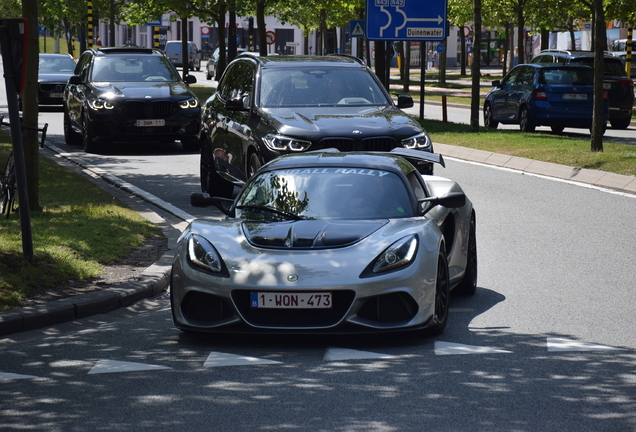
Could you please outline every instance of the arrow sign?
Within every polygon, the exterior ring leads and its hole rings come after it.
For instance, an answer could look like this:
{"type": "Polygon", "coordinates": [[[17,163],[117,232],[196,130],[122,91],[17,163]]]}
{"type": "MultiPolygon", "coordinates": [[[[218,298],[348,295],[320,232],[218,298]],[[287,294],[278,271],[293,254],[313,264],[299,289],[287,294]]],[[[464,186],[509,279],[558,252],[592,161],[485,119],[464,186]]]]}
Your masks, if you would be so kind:
{"type": "Polygon", "coordinates": [[[432,0],[425,3],[420,0],[367,0],[366,17],[366,35],[369,40],[443,41],[446,37],[447,0],[432,0]]]}

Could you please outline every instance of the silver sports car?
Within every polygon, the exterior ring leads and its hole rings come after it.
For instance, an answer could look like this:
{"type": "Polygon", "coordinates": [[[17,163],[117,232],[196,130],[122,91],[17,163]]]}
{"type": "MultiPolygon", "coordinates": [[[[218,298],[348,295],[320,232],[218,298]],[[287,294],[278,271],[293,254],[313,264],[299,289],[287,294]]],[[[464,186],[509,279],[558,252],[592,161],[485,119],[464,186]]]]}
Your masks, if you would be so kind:
{"type": "Polygon", "coordinates": [[[341,333],[382,332],[415,330],[424,334],[441,334],[447,323],[451,288],[468,295],[475,293],[477,280],[477,251],[475,233],[475,210],[458,184],[445,178],[422,175],[404,157],[445,164],[440,155],[396,148],[390,152],[341,153],[337,151],[312,152],[283,156],[262,167],[243,187],[234,200],[194,194],[191,199],[194,205],[214,204],[228,216],[222,220],[193,220],[178,240],[171,278],[170,295],[174,325],[182,330],[217,332],[319,333],[336,332],[341,333]]]}

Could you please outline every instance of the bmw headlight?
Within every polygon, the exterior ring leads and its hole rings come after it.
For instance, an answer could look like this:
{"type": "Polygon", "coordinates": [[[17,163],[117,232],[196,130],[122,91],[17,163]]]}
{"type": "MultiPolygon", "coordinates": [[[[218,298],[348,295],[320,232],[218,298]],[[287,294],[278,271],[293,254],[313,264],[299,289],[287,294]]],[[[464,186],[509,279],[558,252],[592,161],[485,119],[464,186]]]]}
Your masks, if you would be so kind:
{"type": "Polygon", "coordinates": [[[379,273],[395,269],[399,267],[407,265],[412,262],[416,254],[418,246],[418,239],[416,235],[410,235],[399,240],[394,243],[378,256],[373,266],[373,273],[379,273]]]}
{"type": "Polygon", "coordinates": [[[191,263],[212,272],[219,273],[222,271],[223,267],[222,261],[220,256],[214,247],[203,237],[192,233],[188,240],[188,258],[191,263]]]}
{"type": "Polygon", "coordinates": [[[181,109],[185,109],[194,108],[198,107],[199,103],[197,99],[195,98],[190,98],[192,99],[185,100],[180,102],[179,105],[181,109]]]}
{"type": "Polygon", "coordinates": [[[409,149],[421,149],[428,148],[432,145],[429,137],[426,132],[422,132],[407,139],[402,139],[402,146],[409,149]]]}
{"type": "Polygon", "coordinates": [[[115,105],[114,103],[108,100],[103,99],[99,98],[94,98],[96,99],[88,99],[88,104],[91,109],[96,110],[101,110],[105,109],[109,110],[114,109],[115,105]]]}
{"type": "Polygon", "coordinates": [[[302,140],[282,135],[274,135],[270,134],[264,137],[265,144],[271,149],[277,151],[292,151],[299,152],[306,151],[311,145],[311,141],[302,140]]]}

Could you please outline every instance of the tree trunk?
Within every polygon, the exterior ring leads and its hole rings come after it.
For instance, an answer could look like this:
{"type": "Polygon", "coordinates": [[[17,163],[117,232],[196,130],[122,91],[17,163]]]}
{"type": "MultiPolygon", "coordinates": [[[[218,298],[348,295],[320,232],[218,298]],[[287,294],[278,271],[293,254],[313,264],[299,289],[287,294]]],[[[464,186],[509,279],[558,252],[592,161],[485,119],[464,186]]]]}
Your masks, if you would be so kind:
{"type": "MultiPolygon", "coordinates": [[[[217,35],[219,52],[219,56],[217,64],[215,70],[215,80],[219,80],[225,69],[227,65],[225,53],[227,52],[225,37],[226,33],[225,28],[226,6],[226,2],[219,2],[219,8],[218,15],[216,20],[217,24],[217,35]]],[[[260,39],[258,40],[262,41],[265,39],[260,39]]]]}
{"type": "Polygon", "coordinates": [[[473,0],[474,5],[473,48],[472,77],[471,106],[471,116],[470,123],[472,132],[479,132],[480,96],[480,77],[481,49],[482,7],[481,0],[473,0]]]}
{"type": "Polygon", "coordinates": [[[116,46],[115,35],[115,10],[116,12],[115,4],[115,0],[110,0],[109,5],[109,37],[108,46],[112,47],[116,46]]]}
{"type": "Polygon", "coordinates": [[[410,41],[406,41],[404,49],[404,65],[405,69],[404,71],[403,86],[403,91],[407,94],[410,90],[410,76],[411,50],[410,41]]]}
{"type": "Polygon", "coordinates": [[[461,53],[460,60],[460,74],[465,77],[466,73],[467,55],[466,42],[466,38],[464,25],[459,25],[460,39],[460,49],[461,53]]]}
{"type": "MultiPolygon", "coordinates": [[[[524,25],[524,21],[523,8],[520,3],[517,12],[517,25],[518,39],[517,41],[518,45],[517,50],[518,64],[522,64],[525,63],[525,50],[524,25]]],[[[519,0],[519,4],[521,1],[519,0]]]]}
{"type": "MultiPolygon", "coordinates": [[[[38,0],[22,0],[22,13],[28,24],[26,70],[24,81],[24,91],[22,95],[23,117],[23,125],[32,128],[38,128],[38,104],[37,100],[38,84],[39,45],[38,24],[38,0]]],[[[31,130],[23,129],[23,145],[27,180],[29,207],[31,211],[41,211],[39,200],[39,147],[37,130],[31,130]]]]}
{"type": "Polygon", "coordinates": [[[184,16],[181,20],[181,26],[182,48],[182,66],[183,70],[182,74],[184,81],[189,71],[189,57],[188,34],[188,18],[184,16]]]}
{"type": "Polygon", "coordinates": [[[267,38],[266,33],[267,31],[265,21],[265,0],[259,0],[257,3],[257,23],[259,42],[259,54],[262,56],[267,56],[268,51],[267,44],[267,38]]]}
{"type": "Polygon", "coordinates": [[[374,41],[375,53],[375,72],[377,76],[384,86],[388,89],[388,80],[386,76],[386,58],[385,45],[384,41],[374,41]]]}
{"type": "Polygon", "coordinates": [[[596,152],[603,152],[603,135],[606,124],[605,123],[603,100],[604,56],[604,48],[606,45],[606,35],[604,13],[603,0],[593,0],[594,30],[594,94],[593,117],[591,139],[591,151],[596,152]]]}

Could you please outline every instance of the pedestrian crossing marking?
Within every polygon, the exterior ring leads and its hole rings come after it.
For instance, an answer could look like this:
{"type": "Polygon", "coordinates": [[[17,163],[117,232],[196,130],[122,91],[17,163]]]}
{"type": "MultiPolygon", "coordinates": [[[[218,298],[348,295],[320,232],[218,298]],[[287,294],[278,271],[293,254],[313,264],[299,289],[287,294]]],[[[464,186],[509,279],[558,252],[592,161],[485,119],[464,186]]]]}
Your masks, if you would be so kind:
{"type": "Polygon", "coordinates": [[[436,341],[434,349],[436,355],[456,355],[479,354],[485,354],[512,353],[512,351],[505,350],[488,347],[469,345],[448,342],[436,341]]]}
{"type": "Polygon", "coordinates": [[[610,351],[625,350],[624,348],[620,348],[596,344],[589,343],[563,338],[547,337],[547,348],[549,352],[585,351],[610,351]]]}
{"type": "Polygon", "coordinates": [[[211,352],[204,363],[204,367],[234,366],[252,365],[275,364],[282,364],[281,362],[272,360],[226,353],[216,352],[211,352]]]}
{"type": "Polygon", "coordinates": [[[368,359],[386,359],[395,358],[395,356],[383,354],[372,352],[349,349],[341,348],[330,348],[326,350],[324,358],[325,361],[340,361],[345,360],[368,359]]]}
{"type": "Polygon", "coordinates": [[[136,371],[155,370],[173,369],[169,367],[142,363],[111,360],[99,360],[87,374],[92,374],[115,373],[136,371]]]}

